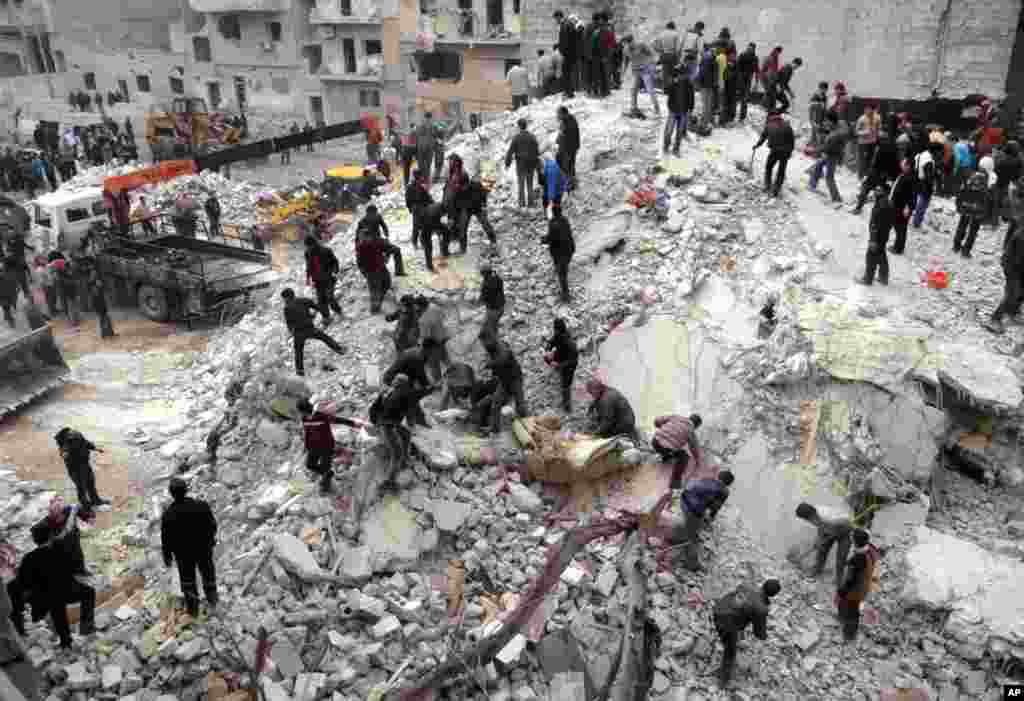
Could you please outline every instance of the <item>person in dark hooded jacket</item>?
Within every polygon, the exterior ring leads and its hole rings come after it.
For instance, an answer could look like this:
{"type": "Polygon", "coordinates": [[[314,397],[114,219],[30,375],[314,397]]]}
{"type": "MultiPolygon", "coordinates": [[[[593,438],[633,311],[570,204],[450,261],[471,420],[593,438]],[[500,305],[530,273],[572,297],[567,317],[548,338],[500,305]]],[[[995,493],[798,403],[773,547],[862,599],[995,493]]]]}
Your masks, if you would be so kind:
{"type": "Polygon", "coordinates": [[[423,215],[427,206],[433,204],[433,199],[429,190],[428,177],[424,175],[422,169],[417,169],[414,173],[405,190],[405,201],[412,218],[412,244],[413,248],[417,247],[423,227],[423,215]]]}
{"type": "Polygon", "coordinates": [[[176,562],[187,611],[192,617],[197,617],[199,612],[199,599],[196,575],[197,568],[202,579],[205,597],[209,607],[215,607],[219,600],[216,581],[214,558],[217,530],[216,520],[208,503],[187,496],[188,483],[178,477],[172,477],[168,489],[173,501],[164,512],[161,518],[161,544],[164,563],[169,568],[176,562]]]}
{"type": "Polygon", "coordinates": [[[410,426],[415,425],[412,417],[423,416],[423,411],[419,404],[421,399],[438,388],[431,385],[414,387],[408,376],[402,373],[396,373],[387,383],[370,408],[370,420],[378,429],[388,449],[389,457],[388,473],[383,481],[390,481],[405,465],[410,443],[409,429],[401,425],[404,419],[410,426]]]}
{"type": "Polygon", "coordinates": [[[673,537],[673,541],[683,545],[683,566],[690,570],[700,570],[700,542],[699,533],[702,526],[711,523],[730,495],[729,487],[734,483],[733,472],[723,469],[715,479],[693,479],[687,482],[686,486],[680,497],[680,505],[685,517],[681,536],[673,537]]]}
{"type": "MultiPolygon", "coordinates": [[[[995,333],[1001,333],[1005,330],[1001,319],[1007,314],[1014,315],[1019,313],[1024,297],[1024,227],[1019,226],[1012,229],[1006,237],[1001,258],[1001,265],[1004,273],[1005,283],[1003,298],[986,325],[987,328],[995,333]]],[[[1017,188],[1024,188],[1024,181],[1018,181],[1017,188]]]]}
{"type": "Polygon", "coordinates": [[[5,259],[0,259],[0,307],[2,307],[4,317],[11,329],[17,328],[14,314],[19,293],[19,287],[17,275],[15,268],[16,262],[9,256],[5,259]]]}
{"type": "Polygon", "coordinates": [[[429,271],[434,272],[433,257],[433,239],[435,234],[439,235],[440,255],[446,258],[450,255],[450,244],[455,235],[451,223],[445,223],[446,210],[443,203],[437,203],[433,202],[423,207],[420,216],[420,230],[419,237],[423,247],[426,266],[429,271]]]}
{"type": "Polygon", "coordinates": [[[862,183],[855,208],[853,214],[860,214],[869,194],[879,185],[892,182],[900,173],[899,154],[894,138],[887,131],[882,131],[879,136],[879,141],[874,151],[867,174],[862,183]]]}
{"type": "Polygon", "coordinates": [[[579,128],[577,120],[569,111],[565,105],[558,107],[559,130],[557,145],[556,159],[562,171],[569,180],[568,191],[575,189],[576,181],[576,157],[581,145],[579,128]]]}
{"type": "Polygon", "coordinates": [[[314,236],[306,236],[305,241],[306,281],[313,286],[316,292],[317,302],[325,326],[330,325],[332,310],[341,317],[342,311],[335,295],[335,287],[340,266],[337,258],[331,249],[321,243],[314,236]]]}
{"type": "Polygon", "coordinates": [[[770,111],[764,129],[759,140],[753,147],[754,151],[767,141],[769,149],[769,154],[766,160],[764,175],[764,192],[771,192],[774,197],[779,197],[782,185],[785,181],[787,164],[795,147],[795,135],[791,126],[785,119],[782,113],[778,111],[770,111]],[[772,168],[777,168],[773,186],[772,181],[772,168]]]}
{"type": "Polygon", "coordinates": [[[590,432],[599,437],[608,438],[619,436],[636,437],[636,423],[634,411],[626,398],[619,391],[609,387],[600,380],[594,379],[587,382],[586,387],[593,399],[588,411],[594,429],[590,432]]]}
{"type": "Polygon", "coordinates": [[[522,418],[529,415],[524,394],[522,370],[518,360],[507,344],[493,337],[482,336],[480,340],[489,357],[484,369],[490,370],[498,381],[495,391],[488,399],[482,400],[490,403],[490,430],[495,433],[500,429],[501,410],[510,399],[515,401],[517,415],[522,418]]]}
{"type": "Polygon", "coordinates": [[[565,320],[561,318],[556,318],[553,323],[553,336],[545,342],[546,352],[544,356],[545,362],[559,372],[563,407],[566,412],[571,411],[571,391],[573,379],[577,368],[579,353],[576,342],[569,333],[565,320]]]}
{"type": "Polygon", "coordinates": [[[318,305],[311,300],[305,298],[297,297],[291,288],[287,288],[281,292],[281,296],[284,301],[284,316],[287,328],[293,336],[295,371],[300,376],[304,376],[304,350],[307,340],[320,340],[339,355],[345,354],[346,349],[323,331],[316,328],[313,322],[313,317],[319,310],[318,305]]]}
{"type": "Polygon", "coordinates": [[[767,622],[771,600],[782,589],[777,579],[768,579],[759,587],[744,584],[716,601],[713,610],[713,622],[724,649],[719,675],[720,684],[724,687],[731,680],[735,665],[740,633],[749,625],[753,626],[754,637],[763,641],[767,639],[767,622]]]}
{"type": "Polygon", "coordinates": [[[859,284],[872,285],[877,271],[880,284],[888,285],[889,279],[889,265],[886,250],[886,246],[895,221],[896,211],[889,199],[887,188],[883,185],[877,188],[875,200],[869,224],[869,238],[864,275],[854,279],[859,284]]]}
{"type": "Polygon", "coordinates": [[[418,345],[419,341],[419,311],[412,295],[402,295],[399,308],[385,317],[386,321],[393,322],[398,322],[393,335],[396,351],[398,353],[418,345]]]}
{"type": "Polygon", "coordinates": [[[568,281],[568,268],[575,251],[575,244],[570,224],[564,215],[560,206],[552,206],[552,216],[548,225],[548,234],[541,239],[541,244],[545,244],[549,247],[560,289],[562,302],[567,302],[570,298],[570,291],[568,281]]]}
{"type": "Polygon", "coordinates": [[[685,66],[677,66],[672,74],[667,89],[668,117],[665,127],[663,138],[663,151],[668,154],[673,133],[675,134],[674,145],[672,149],[673,155],[678,156],[681,140],[687,136],[689,116],[695,106],[695,91],[685,66]]]}
{"type": "Polygon", "coordinates": [[[94,451],[100,453],[105,452],[89,441],[79,432],[64,426],[54,437],[55,442],[64,461],[69,476],[76,487],[79,503],[85,509],[111,503],[98,495],[96,488],[95,474],[90,463],[90,453],[94,451]]]}

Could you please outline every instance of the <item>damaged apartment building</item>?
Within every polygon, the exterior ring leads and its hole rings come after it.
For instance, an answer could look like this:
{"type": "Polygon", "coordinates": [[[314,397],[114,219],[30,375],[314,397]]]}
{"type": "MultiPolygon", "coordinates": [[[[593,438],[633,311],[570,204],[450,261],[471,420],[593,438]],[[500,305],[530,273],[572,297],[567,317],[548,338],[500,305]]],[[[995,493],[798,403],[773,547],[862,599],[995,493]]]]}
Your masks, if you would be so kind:
{"type": "Polygon", "coordinates": [[[505,80],[508,69],[522,61],[523,16],[519,0],[438,0],[375,2],[367,0],[190,0],[183,27],[193,94],[204,97],[211,106],[222,109],[268,111],[315,121],[342,122],[373,114],[394,116],[400,123],[425,109],[460,114],[503,111],[511,106],[511,95],[505,80]]]}

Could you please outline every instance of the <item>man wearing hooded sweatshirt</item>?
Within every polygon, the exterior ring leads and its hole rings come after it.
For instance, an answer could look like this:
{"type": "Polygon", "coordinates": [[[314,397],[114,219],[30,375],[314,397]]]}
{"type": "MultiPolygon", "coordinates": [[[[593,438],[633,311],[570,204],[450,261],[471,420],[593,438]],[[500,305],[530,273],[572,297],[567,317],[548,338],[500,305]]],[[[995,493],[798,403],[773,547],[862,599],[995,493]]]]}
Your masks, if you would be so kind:
{"type": "Polygon", "coordinates": [[[507,344],[492,337],[484,337],[480,339],[490,359],[485,366],[498,381],[497,388],[491,397],[480,402],[490,402],[490,430],[495,433],[500,429],[501,409],[510,399],[515,401],[517,415],[522,418],[529,415],[524,393],[522,370],[517,358],[507,344]]]}
{"type": "Polygon", "coordinates": [[[541,244],[547,244],[552,258],[561,293],[561,300],[565,302],[569,301],[570,295],[568,280],[568,267],[575,250],[575,244],[570,224],[563,214],[561,207],[556,205],[551,208],[552,215],[548,227],[548,234],[541,239],[541,244]]]}
{"type": "Polygon", "coordinates": [[[795,135],[791,126],[785,119],[781,112],[775,111],[769,113],[764,130],[759,140],[753,147],[754,151],[767,141],[769,149],[769,154],[766,160],[764,176],[764,192],[771,192],[774,197],[779,197],[786,175],[786,168],[795,146],[795,135]],[[772,181],[772,168],[777,168],[773,186],[772,181]]]}
{"type": "Polygon", "coordinates": [[[200,574],[208,607],[213,608],[219,601],[214,560],[214,547],[216,543],[217,522],[208,503],[187,496],[188,483],[178,477],[172,477],[168,489],[173,501],[164,512],[161,519],[161,541],[164,563],[169,568],[176,562],[187,611],[194,619],[199,613],[199,599],[196,572],[200,574]]]}
{"type": "Polygon", "coordinates": [[[286,288],[280,293],[284,303],[284,317],[287,328],[293,337],[294,362],[297,375],[304,376],[304,350],[306,343],[310,340],[319,340],[340,356],[345,353],[345,348],[330,337],[322,330],[316,328],[313,321],[313,317],[320,309],[318,305],[307,298],[297,297],[291,288],[286,288]]]}
{"type": "Polygon", "coordinates": [[[576,159],[581,144],[579,128],[577,120],[569,111],[565,105],[558,107],[559,132],[557,140],[557,148],[556,159],[561,169],[568,179],[568,189],[571,190],[575,187],[576,159]]]}
{"type": "Polygon", "coordinates": [[[756,52],[756,43],[750,43],[744,51],[737,58],[736,72],[737,76],[737,91],[736,98],[739,104],[739,120],[742,124],[746,119],[749,100],[755,76],[759,75],[759,58],[756,52]]]}
{"type": "Polygon", "coordinates": [[[771,600],[782,589],[777,579],[768,579],[759,588],[744,584],[715,602],[712,615],[715,628],[724,647],[723,656],[719,673],[720,684],[724,687],[730,682],[734,671],[740,633],[749,625],[753,626],[754,637],[763,641],[767,639],[767,621],[771,600]]]}
{"type": "Polygon", "coordinates": [[[885,185],[880,185],[876,190],[875,201],[869,222],[869,240],[866,254],[865,271],[864,275],[854,279],[858,284],[872,285],[877,270],[879,282],[883,285],[888,285],[889,279],[889,268],[886,247],[897,213],[889,200],[888,191],[885,185]]]}

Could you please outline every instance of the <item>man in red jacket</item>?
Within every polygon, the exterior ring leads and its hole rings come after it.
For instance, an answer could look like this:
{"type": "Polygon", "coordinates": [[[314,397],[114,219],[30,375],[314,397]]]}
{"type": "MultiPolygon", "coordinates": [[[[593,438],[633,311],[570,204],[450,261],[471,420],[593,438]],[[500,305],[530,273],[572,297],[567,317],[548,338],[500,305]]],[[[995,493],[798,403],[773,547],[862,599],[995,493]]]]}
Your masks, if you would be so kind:
{"type": "Polygon", "coordinates": [[[302,416],[305,446],[307,451],[307,469],[320,476],[320,491],[325,494],[331,490],[336,442],[330,424],[340,424],[355,428],[361,428],[361,424],[352,420],[334,416],[321,411],[320,406],[314,407],[308,399],[298,401],[296,407],[302,416]]]}
{"type": "Polygon", "coordinates": [[[391,287],[391,275],[387,268],[388,258],[393,255],[400,256],[400,249],[385,238],[365,238],[356,242],[356,256],[357,266],[366,279],[370,295],[370,310],[373,315],[379,312],[385,295],[391,287]]]}

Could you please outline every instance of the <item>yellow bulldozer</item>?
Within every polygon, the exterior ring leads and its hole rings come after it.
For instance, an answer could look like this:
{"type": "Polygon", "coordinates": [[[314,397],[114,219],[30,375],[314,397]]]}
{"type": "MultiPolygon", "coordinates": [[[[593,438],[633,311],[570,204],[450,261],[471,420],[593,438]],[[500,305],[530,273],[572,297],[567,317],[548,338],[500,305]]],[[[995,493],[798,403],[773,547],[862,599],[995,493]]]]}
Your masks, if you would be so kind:
{"type": "Polygon", "coordinates": [[[154,159],[159,161],[186,158],[204,154],[216,147],[240,143],[242,129],[237,118],[224,113],[208,111],[205,99],[193,97],[174,98],[171,104],[158,107],[145,116],[145,138],[152,150],[154,159]]]}

